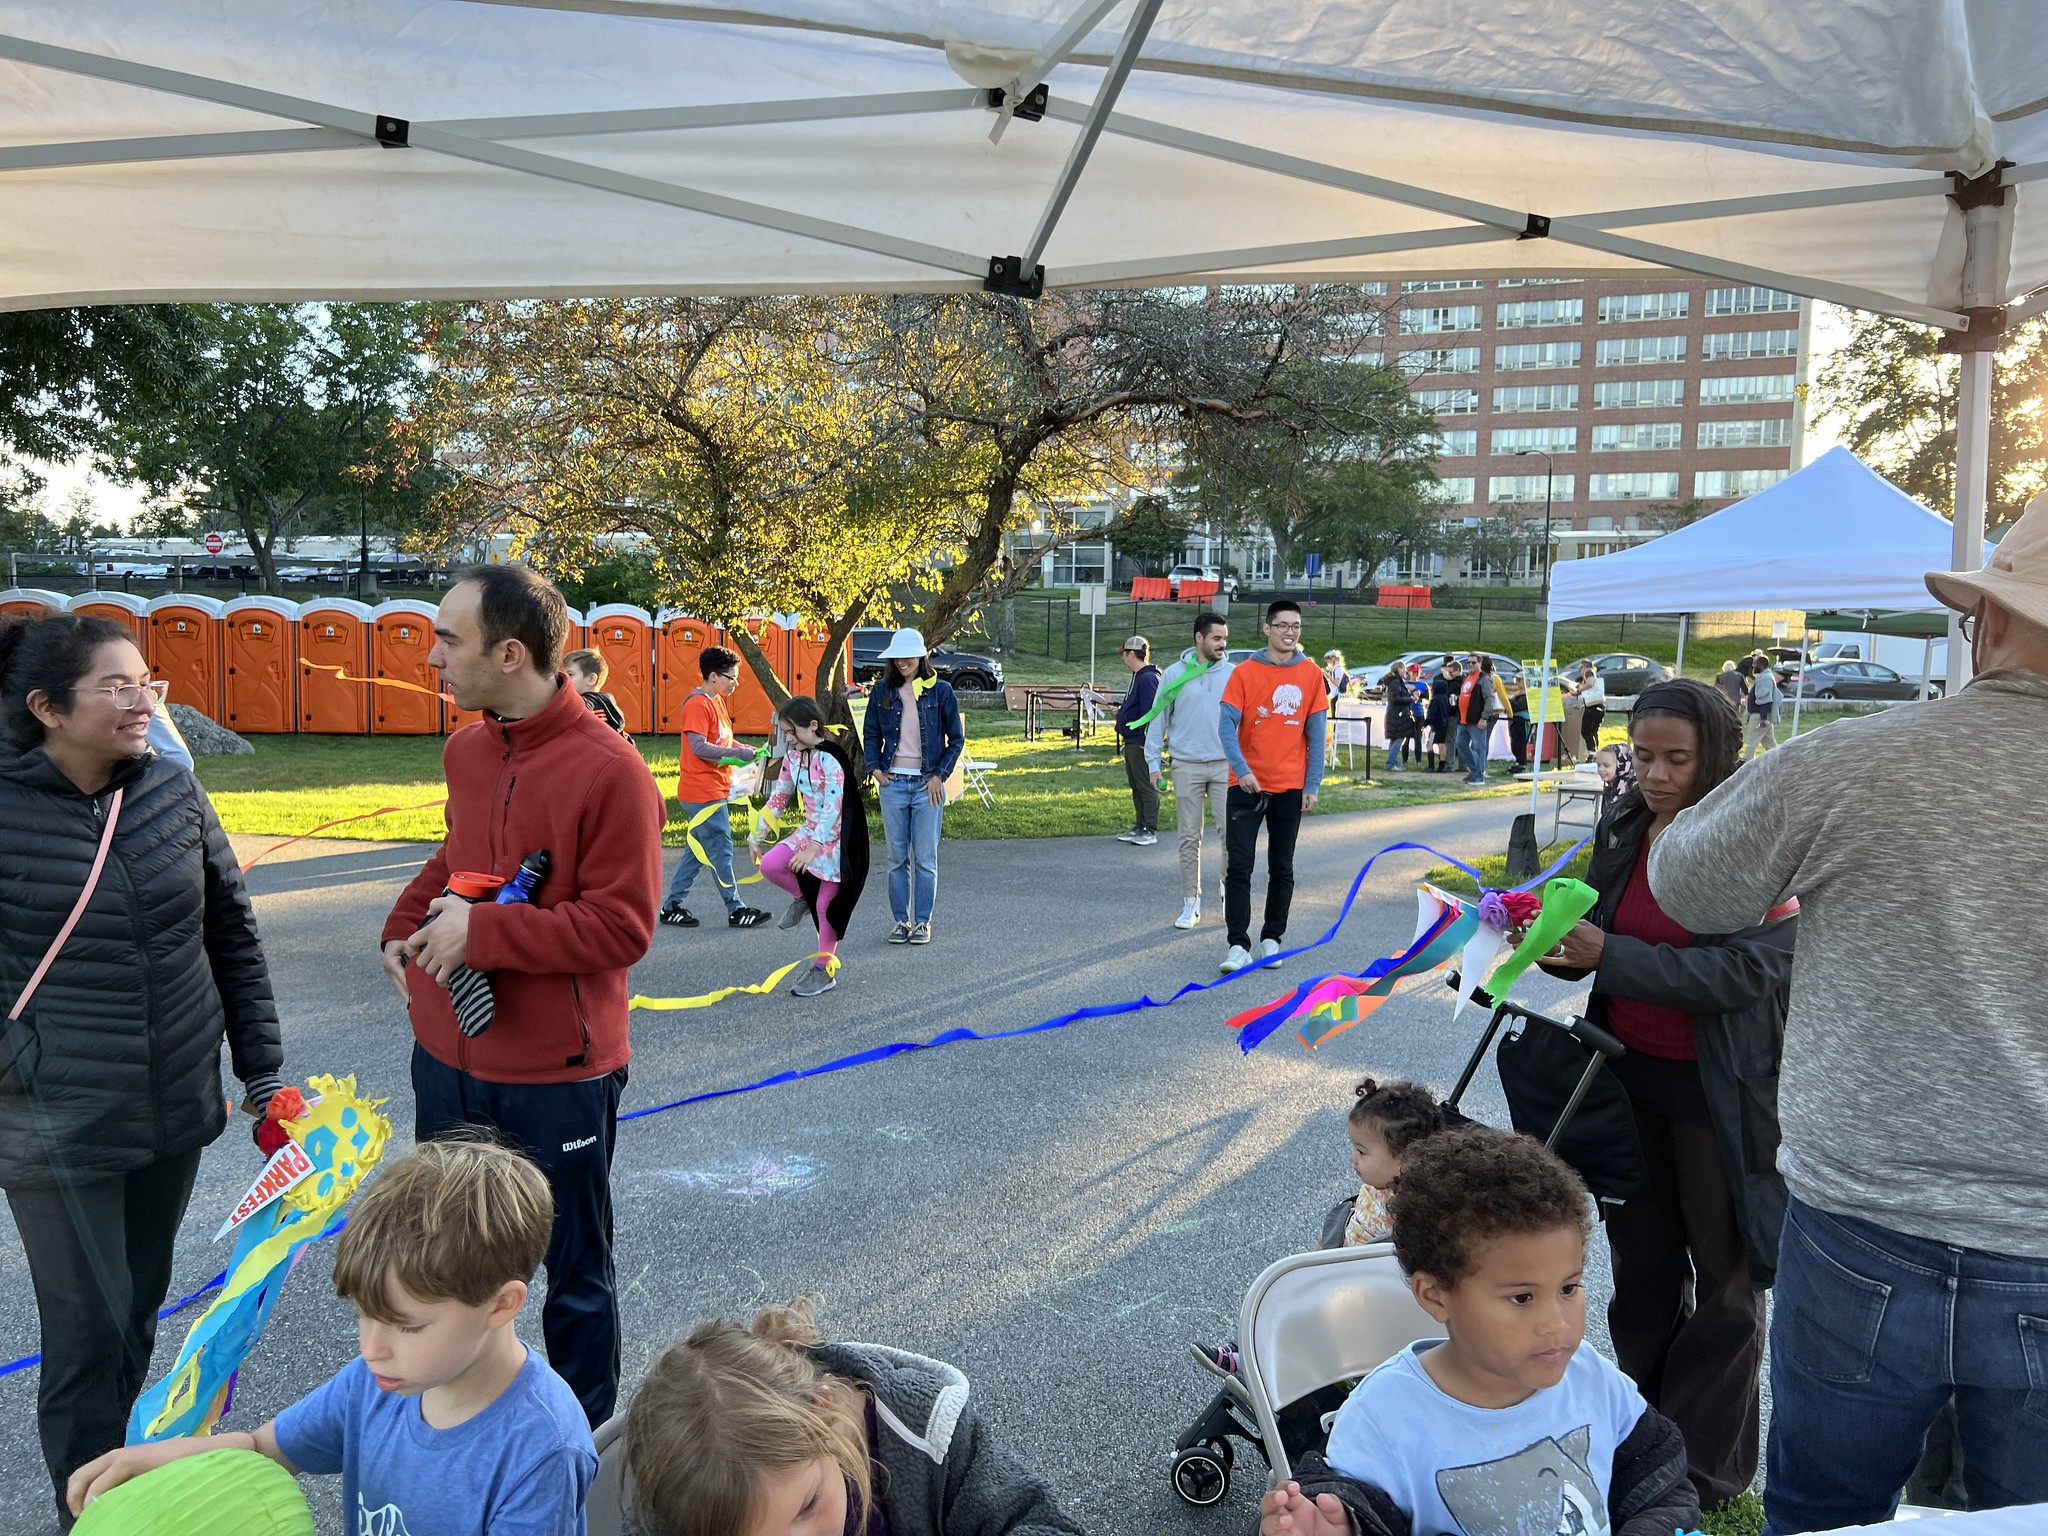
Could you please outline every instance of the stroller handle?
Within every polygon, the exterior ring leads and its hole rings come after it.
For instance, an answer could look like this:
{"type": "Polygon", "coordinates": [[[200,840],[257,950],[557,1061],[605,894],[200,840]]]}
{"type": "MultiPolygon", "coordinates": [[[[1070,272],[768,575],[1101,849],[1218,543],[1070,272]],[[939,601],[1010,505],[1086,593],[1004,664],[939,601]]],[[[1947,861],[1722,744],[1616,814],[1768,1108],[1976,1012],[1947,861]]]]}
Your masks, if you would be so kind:
{"type": "MultiPolygon", "coordinates": [[[[1551,1026],[1569,1034],[1583,1045],[1611,1061],[1627,1053],[1627,1047],[1610,1032],[1577,1015],[1565,1020],[1554,1018],[1508,1000],[1496,998],[1482,987],[1475,987],[1471,995],[1474,1002],[1490,1010],[1504,1008],[1514,1016],[1551,1026]]],[[[1455,989],[1460,985],[1461,977],[1454,970],[1447,978],[1447,985],[1455,989]]]]}

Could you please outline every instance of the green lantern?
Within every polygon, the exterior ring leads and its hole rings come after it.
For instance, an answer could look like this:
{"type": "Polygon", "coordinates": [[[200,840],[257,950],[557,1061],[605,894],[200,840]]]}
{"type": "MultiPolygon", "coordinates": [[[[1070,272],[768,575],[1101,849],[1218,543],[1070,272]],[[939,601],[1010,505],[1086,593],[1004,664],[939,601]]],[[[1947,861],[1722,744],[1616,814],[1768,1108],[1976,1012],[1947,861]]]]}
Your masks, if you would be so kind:
{"type": "Polygon", "coordinates": [[[292,1473],[255,1451],[226,1448],[174,1461],[112,1489],[89,1504],[74,1527],[75,1536],[189,1536],[201,1532],[233,1532],[237,1536],[314,1536],[311,1510],[292,1473]]]}

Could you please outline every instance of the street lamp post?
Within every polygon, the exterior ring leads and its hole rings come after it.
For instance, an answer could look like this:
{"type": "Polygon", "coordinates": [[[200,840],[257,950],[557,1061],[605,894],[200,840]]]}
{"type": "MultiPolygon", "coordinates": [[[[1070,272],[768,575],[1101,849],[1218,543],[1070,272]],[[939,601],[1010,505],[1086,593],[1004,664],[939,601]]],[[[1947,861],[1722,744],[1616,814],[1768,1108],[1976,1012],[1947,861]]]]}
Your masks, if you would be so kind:
{"type": "Polygon", "coordinates": [[[1544,457],[1546,465],[1546,485],[1543,539],[1541,553],[1542,567],[1541,590],[1543,606],[1547,613],[1551,557],[1552,495],[1554,470],[1550,453],[1529,447],[1515,452],[1517,457],[1534,455],[1544,457]]]}

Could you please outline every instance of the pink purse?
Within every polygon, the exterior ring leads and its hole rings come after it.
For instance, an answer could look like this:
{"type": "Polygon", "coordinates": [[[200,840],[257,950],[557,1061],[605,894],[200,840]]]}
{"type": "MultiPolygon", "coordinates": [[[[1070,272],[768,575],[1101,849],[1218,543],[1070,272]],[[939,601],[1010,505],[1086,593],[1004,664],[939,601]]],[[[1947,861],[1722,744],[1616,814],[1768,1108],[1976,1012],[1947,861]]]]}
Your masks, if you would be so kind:
{"type": "Polygon", "coordinates": [[[7,1015],[9,1023],[19,1019],[36,989],[76,927],[101,877],[116,829],[125,791],[116,789],[109,804],[105,825],[87,881],[68,917],[7,1015]]]}

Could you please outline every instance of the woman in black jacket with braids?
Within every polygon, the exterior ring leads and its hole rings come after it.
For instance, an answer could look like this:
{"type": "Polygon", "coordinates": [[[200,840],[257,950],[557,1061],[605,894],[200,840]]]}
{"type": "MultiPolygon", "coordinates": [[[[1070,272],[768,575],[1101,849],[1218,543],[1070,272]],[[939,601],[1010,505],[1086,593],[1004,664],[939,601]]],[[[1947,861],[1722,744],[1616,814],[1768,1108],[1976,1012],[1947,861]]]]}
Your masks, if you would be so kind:
{"type": "Polygon", "coordinates": [[[273,993],[239,867],[209,802],[189,771],[150,751],[147,730],[163,694],[126,629],[104,620],[62,614],[0,629],[0,1009],[7,1013],[0,1053],[0,1177],[29,1261],[42,1333],[37,1425],[65,1528],[64,1482],[76,1467],[123,1443],[127,1418],[146,1376],[178,1231],[204,1149],[227,1124],[218,1057],[224,1037],[253,1113],[280,1087],[281,1049],[273,993]],[[59,938],[89,882],[93,890],[67,937],[59,938]],[[110,820],[114,827],[96,883],[91,878],[110,820]]]}
{"type": "Polygon", "coordinates": [[[1600,901],[1543,964],[1570,979],[1593,976],[1588,1015],[1629,1047],[1611,1068],[1628,1094],[1644,1156],[1647,1186],[1624,1203],[1604,1207],[1615,1282],[1608,1318],[1617,1361],[1651,1403],[1681,1427],[1702,1508],[1709,1509],[1749,1487],[1758,1466],[1766,1288],[1773,1280],[1786,1197],[1777,1165],[1777,1086],[1797,919],[1775,912],[1761,926],[1730,935],[1689,934],[1658,908],[1646,874],[1650,848],[1669,823],[1737,770],[1741,728],[1716,689],[1692,679],[1675,679],[1644,690],[1629,717],[1636,780],[1599,822],[1588,878],[1600,901]]]}

